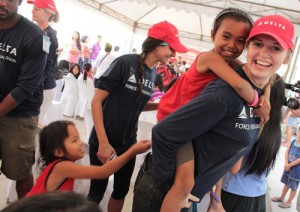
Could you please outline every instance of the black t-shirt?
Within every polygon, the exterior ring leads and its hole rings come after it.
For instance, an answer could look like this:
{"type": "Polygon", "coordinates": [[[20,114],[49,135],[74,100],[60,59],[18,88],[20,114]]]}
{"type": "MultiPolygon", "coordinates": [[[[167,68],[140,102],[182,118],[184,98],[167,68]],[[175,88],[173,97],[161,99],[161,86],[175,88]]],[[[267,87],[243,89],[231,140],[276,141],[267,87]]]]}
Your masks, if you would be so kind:
{"type": "MultiPolygon", "coordinates": [[[[144,71],[143,86],[141,95],[137,98],[137,93],[139,82],[141,78],[140,73],[140,55],[134,54],[129,54],[117,58],[104,73],[99,79],[98,83],[96,84],[96,88],[102,89],[108,91],[110,94],[105,101],[103,105],[103,114],[105,130],[110,144],[114,147],[116,151],[126,151],[130,146],[136,142],[137,124],[139,116],[144,107],[149,100],[153,91],[156,73],[156,69],[150,69],[146,66],[144,66],[144,71]]],[[[93,127],[89,141],[89,142],[93,147],[98,147],[98,142],[95,130],[93,127]]]]}
{"type": "Polygon", "coordinates": [[[43,100],[43,76],[46,59],[46,52],[43,51],[43,37],[44,33],[38,26],[21,16],[20,20],[15,25],[8,29],[0,30],[0,102],[9,94],[15,99],[18,104],[14,109],[10,111],[7,115],[24,117],[38,115],[40,106],[43,100]]]}
{"type": "Polygon", "coordinates": [[[55,75],[57,64],[57,55],[58,43],[56,33],[56,31],[49,26],[45,29],[45,32],[49,38],[51,43],[50,45],[49,52],[47,56],[47,58],[44,75],[44,79],[43,86],[44,90],[51,89],[55,87],[56,85],[55,79],[55,75]]]}
{"type": "MultiPolygon", "coordinates": [[[[176,150],[188,141],[193,141],[195,156],[195,185],[192,193],[201,199],[212,187],[239,159],[244,154],[248,147],[253,145],[257,141],[259,128],[259,118],[254,116],[252,110],[242,98],[225,82],[221,79],[216,79],[207,85],[201,93],[189,102],[165,118],[154,127],[152,133],[153,167],[155,180],[160,184],[171,185],[175,173],[176,163],[176,150]]],[[[260,94],[262,90],[254,86],[245,74],[243,70],[239,68],[238,73],[251,84],[260,94]]]]}

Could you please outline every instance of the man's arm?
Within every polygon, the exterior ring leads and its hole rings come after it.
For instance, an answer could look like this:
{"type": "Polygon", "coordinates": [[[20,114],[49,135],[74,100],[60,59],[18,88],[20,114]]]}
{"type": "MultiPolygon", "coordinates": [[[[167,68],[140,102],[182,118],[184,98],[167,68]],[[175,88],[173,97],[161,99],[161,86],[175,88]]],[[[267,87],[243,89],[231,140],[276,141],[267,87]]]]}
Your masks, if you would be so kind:
{"type": "Polygon", "coordinates": [[[14,98],[9,94],[10,95],[8,95],[4,98],[2,102],[0,102],[0,117],[3,117],[5,115],[14,108],[18,105],[18,104],[14,98]]]}

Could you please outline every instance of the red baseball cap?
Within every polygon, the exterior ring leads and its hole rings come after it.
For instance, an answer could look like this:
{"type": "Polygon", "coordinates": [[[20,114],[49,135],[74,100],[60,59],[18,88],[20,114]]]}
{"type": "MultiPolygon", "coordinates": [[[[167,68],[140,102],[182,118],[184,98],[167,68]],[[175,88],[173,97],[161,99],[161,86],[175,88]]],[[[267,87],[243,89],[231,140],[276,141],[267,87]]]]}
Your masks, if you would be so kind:
{"type": "Polygon", "coordinates": [[[247,42],[252,38],[257,35],[262,34],[270,35],[271,36],[278,41],[279,44],[285,49],[289,49],[293,50],[294,48],[293,37],[294,39],[294,27],[292,23],[290,21],[283,17],[279,15],[269,15],[271,16],[266,16],[262,17],[255,21],[255,22],[247,40],[247,42]]]}
{"type": "Polygon", "coordinates": [[[32,4],[34,4],[36,7],[41,8],[45,8],[51,10],[55,12],[57,12],[57,10],[55,4],[53,0],[27,0],[27,3],[32,4]]]}
{"type": "Polygon", "coordinates": [[[149,28],[148,32],[148,36],[156,39],[161,40],[167,43],[168,43],[169,46],[177,52],[182,53],[184,53],[188,51],[188,49],[180,42],[177,28],[172,24],[166,21],[163,21],[156,24],[149,28]]]}

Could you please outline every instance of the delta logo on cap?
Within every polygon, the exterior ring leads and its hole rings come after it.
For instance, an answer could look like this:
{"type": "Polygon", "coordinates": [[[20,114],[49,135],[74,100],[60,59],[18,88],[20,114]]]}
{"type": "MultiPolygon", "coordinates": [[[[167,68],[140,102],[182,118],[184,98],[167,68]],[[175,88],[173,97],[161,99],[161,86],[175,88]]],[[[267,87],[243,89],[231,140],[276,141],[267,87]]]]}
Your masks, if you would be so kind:
{"type": "Polygon", "coordinates": [[[36,7],[49,9],[55,12],[57,12],[57,10],[55,4],[53,0],[28,0],[27,3],[35,5],[36,7]]]}
{"type": "Polygon", "coordinates": [[[163,21],[156,24],[149,28],[148,32],[148,36],[165,42],[168,43],[169,46],[177,52],[182,53],[184,53],[188,51],[188,49],[180,42],[177,28],[172,24],[166,21],[163,21]]]}
{"type": "Polygon", "coordinates": [[[271,36],[278,41],[279,44],[285,49],[289,49],[293,50],[294,48],[293,37],[294,39],[294,27],[292,23],[290,21],[283,17],[279,15],[271,15],[269,16],[265,16],[260,18],[256,21],[255,22],[247,40],[247,42],[252,38],[257,35],[262,34],[270,35],[271,36]]]}

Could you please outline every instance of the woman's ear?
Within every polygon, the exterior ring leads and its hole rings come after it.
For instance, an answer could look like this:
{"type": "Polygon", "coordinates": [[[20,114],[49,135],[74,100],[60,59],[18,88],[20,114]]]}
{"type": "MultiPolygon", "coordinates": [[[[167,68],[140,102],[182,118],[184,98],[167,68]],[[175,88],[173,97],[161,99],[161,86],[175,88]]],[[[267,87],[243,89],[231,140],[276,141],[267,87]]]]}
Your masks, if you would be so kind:
{"type": "Polygon", "coordinates": [[[62,149],[61,148],[57,148],[56,150],[55,148],[54,155],[57,157],[63,157],[64,155],[64,153],[62,149]]]}
{"type": "Polygon", "coordinates": [[[290,61],[290,56],[291,54],[289,52],[283,62],[283,64],[288,64],[290,61]]]}
{"type": "Polygon", "coordinates": [[[214,30],[211,30],[211,41],[214,41],[215,37],[215,35],[214,30]]]}

